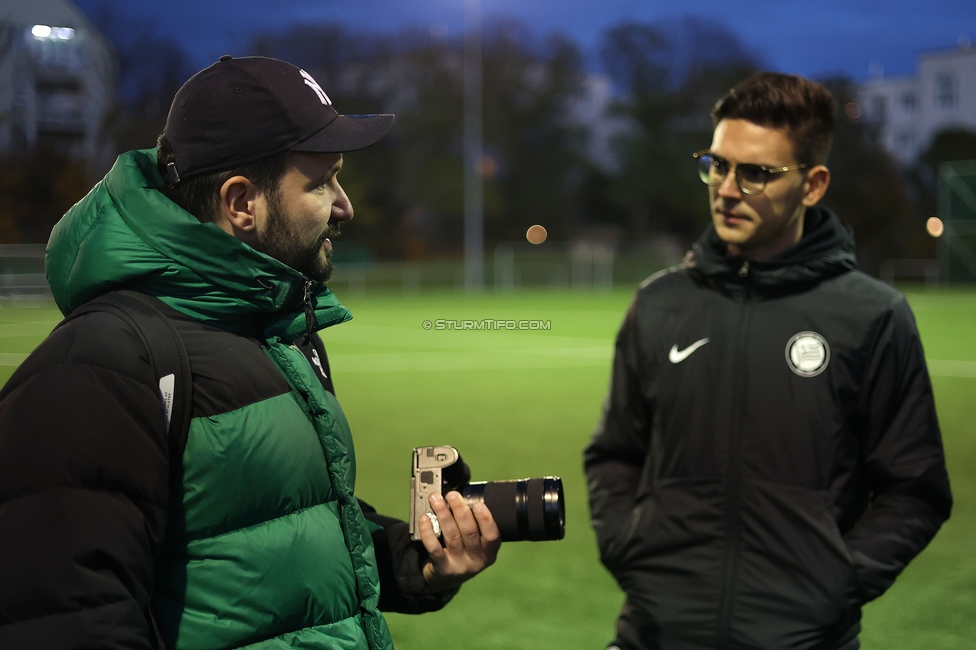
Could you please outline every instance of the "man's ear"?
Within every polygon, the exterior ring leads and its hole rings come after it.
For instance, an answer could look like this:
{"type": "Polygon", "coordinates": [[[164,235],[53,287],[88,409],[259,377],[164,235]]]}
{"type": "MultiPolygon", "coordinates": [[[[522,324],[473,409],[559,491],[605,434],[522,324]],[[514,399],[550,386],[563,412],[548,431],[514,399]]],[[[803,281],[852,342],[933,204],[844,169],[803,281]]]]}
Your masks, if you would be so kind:
{"type": "Polygon", "coordinates": [[[802,201],[803,205],[807,207],[811,207],[815,205],[820,201],[827,190],[830,182],[830,173],[828,168],[823,165],[817,165],[809,170],[804,187],[805,192],[802,201]]]}
{"type": "Polygon", "coordinates": [[[227,179],[220,188],[220,197],[218,213],[215,223],[229,234],[247,243],[251,244],[257,241],[258,225],[258,199],[261,193],[255,185],[246,177],[238,175],[227,179]]]}

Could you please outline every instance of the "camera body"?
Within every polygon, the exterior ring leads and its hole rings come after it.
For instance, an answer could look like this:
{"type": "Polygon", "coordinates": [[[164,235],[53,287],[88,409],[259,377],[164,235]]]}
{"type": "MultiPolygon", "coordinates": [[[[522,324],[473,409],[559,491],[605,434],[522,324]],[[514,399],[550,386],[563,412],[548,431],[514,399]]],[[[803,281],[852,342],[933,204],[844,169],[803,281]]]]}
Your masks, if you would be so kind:
{"type": "Polygon", "coordinates": [[[435,535],[441,536],[440,525],[429,504],[429,497],[433,494],[443,495],[452,490],[458,490],[469,507],[481,501],[488,507],[498,526],[503,541],[529,540],[536,541],[563,539],[565,532],[565,508],[561,478],[552,476],[504,481],[470,482],[471,472],[454,446],[428,446],[414,449],[412,462],[409,528],[412,540],[420,540],[419,518],[426,513],[430,518],[435,535]]]}
{"type": "Polygon", "coordinates": [[[445,489],[444,473],[446,468],[449,477],[458,471],[456,465],[463,465],[458,451],[450,446],[430,446],[413,449],[409,529],[413,540],[420,540],[420,536],[418,523],[420,515],[427,514],[433,526],[434,533],[440,537],[441,532],[439,523],[429,504],[429,497],[433,494],[443,495],[451,488],[445,489]]]}

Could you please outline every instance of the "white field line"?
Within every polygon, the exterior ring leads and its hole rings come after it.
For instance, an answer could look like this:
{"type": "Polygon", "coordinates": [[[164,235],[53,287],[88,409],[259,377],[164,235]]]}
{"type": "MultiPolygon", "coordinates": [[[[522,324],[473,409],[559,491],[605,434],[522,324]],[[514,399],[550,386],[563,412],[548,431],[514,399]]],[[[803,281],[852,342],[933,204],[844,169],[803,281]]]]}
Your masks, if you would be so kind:
{"type": "Polygon", "coordinates": [[[0,366],[8,366],[17,367],[27,358],[28,354],[24,353],[0,353],[0,366]]]}
{"type": "Polygon", "coordinates": [[[927,362],[930,374],[934,376],[951,377],[976,377],[976,362],[971,361],[928,359],[927,362]]]}
{"type": "Polygon", "coordinates": [[[51,331],[61,321],[53,320],[49,321],[21,322],[0,324],[0,338],[35,335],[43,332],[46,333],[51,331]]]}

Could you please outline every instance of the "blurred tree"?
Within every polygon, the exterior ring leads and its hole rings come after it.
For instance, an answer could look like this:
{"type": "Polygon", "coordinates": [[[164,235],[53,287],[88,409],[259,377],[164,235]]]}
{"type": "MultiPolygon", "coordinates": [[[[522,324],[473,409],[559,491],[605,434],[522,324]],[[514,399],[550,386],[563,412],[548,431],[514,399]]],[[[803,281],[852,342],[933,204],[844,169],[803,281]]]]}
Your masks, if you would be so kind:
{"type": "Polygon", "coordinates": [[[822,202],[853,227],[859,260],[863,270],[875,274],[882,260],[887,258],[930,257],[934,254],[934,244],[925,232],[924,219],[917,214],[915,206],[908,193],[904,173],[878,142],[870,126],[862,120],[849,117],[844,107],[856,97],[855,85],[847,79],[837,78],[823,81],[833,94],[838,107],[833,148],[828,165],[831,171],[831,184],[822,202]]]}
{"type": "MultiPolygon", "coordinates": [[[[299,26],[285,32],[263,34],[254,39],[253,53],[286,59],[308,70],[325,88],[341,113],[395,112],[398,120],[391,135],[374,147],[349,154],[342,181],[356,208],[357,225],[342,236],[346,245],[337,247],[337,256],[355,242],[385,257],[414,257],[438,252],[459,253],[462,240],[463,175],[462,158],[463,74],[461,42],[414,30],[389,36],[356,34],[336,25],[299,26]]],[[[582,92],[582,61],[576,46],[561,37],[535,40],[521,24],[500,21],[486,26],[483,50],[483,79],[485,156],[480,169],[485,179],[486,250],[499,240],[521,239],[527,226],[541,221],[558,237],[565,237],[579,220],[578,196],[585,174],[581,154],[581,130],[570,121],[568,104],[582,92]]]]}
{"type": "Polygon", "coordinates": [[[616,85],[620,98],[613,107],[614,112],[629,119],[631,127],[616,139],[615,146],[620,164],[620,174],[606,181],[605,212],[609,215],[627,214],[625,226],[633,239],[642,240],[656,233],[672,233],[689,242],[696,237],[708,219],[707,193],[697,178],[691,153],[709,146],[712,126],[708,115],[712,105],[730,87],[753,71],[756,65],[753,58],[735,36],[716,23],[696,17],[687,17],[676,21],[651,25],[628,22],[611,28],[605,35],[601,52],[604,68],[616,85]]]}
{"type": "Polygon", "coordinates": [[[85,195],[92,185],[83,161],[69,159],[59,152],[39,148],[0,161],[0,243],[46,243],[51,230],[67,209],[85,195]]]}
{"type": "Polygon", "coordinates": [[[910,172],[912,187],[916,194],[920,217],[924,218],[938,214],[938,175],[941,164],[945,162],[968,160],[976,160],[976,133],[960,128],[950,128],[937,133],[925,151],[921,153],[917,162],[910,172]]]}
{"type": "Polygon", "coordinates": [[[115,152],[154,147],[157,137],[162,131],[172,99],[179,88],[194,71],[186,54],[176,42],[159,34],[158,30],[150,20],[136,17],[121,4],[103,0],[94,4],[87,10],[90,19],[114,46],[118,64],[119,103],[105,121],[104,130],[114,144],[115,152]]]}
{"type": "Polygon", "coordinates": [[[921,154],[919,164],[924,165],[935,173],[943,162],[967,160],[976,160],[976,132],[960,128],[950,128],[937,133],[926,151],[921,154]]]}
{"type": "Polygon", "coordinates": [[[582,155],[585,131],[572,123],[570,113],[573,104],[583,93],[582,58],[576,46],[563,37],[553,36],[542,41],[534,41],[523,26],[511,22],[500,22],[489,26],[484,43],[484,102],[486,157],[483,169],[486,185],[486,220],[489,239],[522,240],[529,225],[543,223],[555,240],[568,239],[579,226],[582,218],[578,197],[588,167],[582,155]]]}

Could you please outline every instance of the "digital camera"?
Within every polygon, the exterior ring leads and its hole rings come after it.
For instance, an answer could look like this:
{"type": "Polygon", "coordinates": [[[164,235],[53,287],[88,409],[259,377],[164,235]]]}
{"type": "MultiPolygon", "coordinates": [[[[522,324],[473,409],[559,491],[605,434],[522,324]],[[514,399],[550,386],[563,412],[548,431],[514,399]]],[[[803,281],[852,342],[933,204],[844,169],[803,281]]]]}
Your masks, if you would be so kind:
{"type": "Polygon", "coordinates": [[[413,449],[409,530],[413,540],[420,540],[419,519],[424,514],[429,515],[435,534],[441,535],[439,523],[429,504],[430,494],[443,494],[456,489],[470,507],[481,501],[489,508],[500,531],[502,541],[538,541],[563,539],[565,532],[565,508],[561,478],[553,476],[500,481],[470,482],[470,470],[453,446],[428,446],[413,449]]]}

